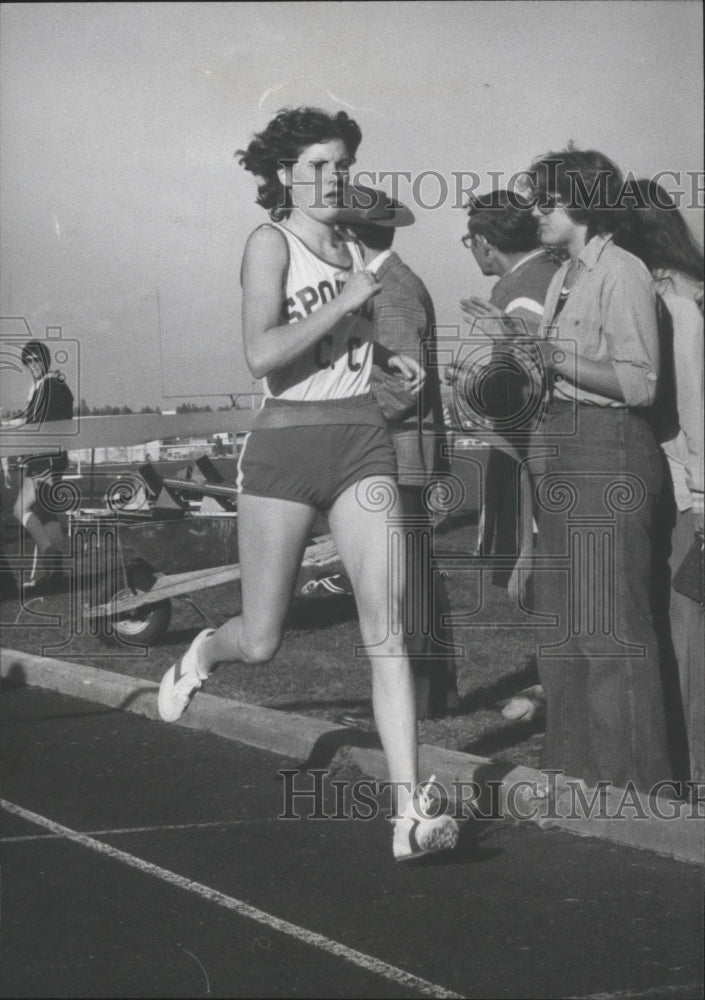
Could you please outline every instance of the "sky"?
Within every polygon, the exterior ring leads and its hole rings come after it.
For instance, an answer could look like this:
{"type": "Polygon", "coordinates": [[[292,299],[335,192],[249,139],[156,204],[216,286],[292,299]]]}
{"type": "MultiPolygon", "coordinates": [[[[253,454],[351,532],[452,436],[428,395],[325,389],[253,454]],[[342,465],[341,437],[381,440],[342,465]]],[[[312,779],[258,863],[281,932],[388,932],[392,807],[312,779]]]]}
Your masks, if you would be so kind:
{"type": "Polygon", "coordinates": [[[459,299],[491,288],[459,241],[466,230],[463,189],[492,190],[539,155],[567,144],[599,149],[637,177],[672,171],[662,182],[675,193],[682,190],[684,214],[702,243],[704,193],[692,193],[703,164],[702,7],[696,0],[531,0],[399,2],[2,4],[0,8],[0,351],[0,390],[5,413],[22,404],[29,386],[16,360],[17,346],[31,335],[53,340],[75,394],[92,405],[173,406],[184,400],[221,405],[233,394],[259,390],[246,367],[241,346],[239,267],[246,236],[267,217],[255,203],[255,183],[234,156],[284,106],[312,105],[351,113],[364,133],[354,170],[374,172],[379,186],[391,193],[392,177],[379,181],[380,171],[397,172],[398,196],[416,212],[416,225],[398,232],[394,247],[424,280],[433,296],[439,325],[462,326],[459,299]]]}

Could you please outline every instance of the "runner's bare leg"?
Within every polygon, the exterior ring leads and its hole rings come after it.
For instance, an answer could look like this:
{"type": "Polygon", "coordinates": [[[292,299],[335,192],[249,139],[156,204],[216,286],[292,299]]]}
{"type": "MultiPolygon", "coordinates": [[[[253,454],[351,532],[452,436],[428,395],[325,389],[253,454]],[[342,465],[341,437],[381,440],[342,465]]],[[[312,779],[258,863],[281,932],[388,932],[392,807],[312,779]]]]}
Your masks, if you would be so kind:
{"type": "Polygon", "coordinates": [[[398,789],[397,812],[402,813],[417,782],[417,734],[413,675],[400,628],[392,629],[392,622],[400,623],[405,573],[390,573],[388,525],[390,517],[399,516],[398,499],[392,509],[370,509],[375,505],[364,500],[367,483],[395,497],[397,488],[392,478],[376,476],[349,487],[335,502],[329,514],[331,533],[356,597],[362,637],[372,664],[372,700],[376,725],[386,757],[390,780],[398,789]]]}
{"type": "Polygon", "coordinates": [[[266,662],[272,658],[279,647],[306,545],[316,517],[316,510],[306,505],[292,501],[242,494],[238,500],[238,542],[241,573],[242,613],[226,621],[199,650],[199,665],[204,672],[210,671],[217,663],[238,661],[251,663],[266,662]]]}

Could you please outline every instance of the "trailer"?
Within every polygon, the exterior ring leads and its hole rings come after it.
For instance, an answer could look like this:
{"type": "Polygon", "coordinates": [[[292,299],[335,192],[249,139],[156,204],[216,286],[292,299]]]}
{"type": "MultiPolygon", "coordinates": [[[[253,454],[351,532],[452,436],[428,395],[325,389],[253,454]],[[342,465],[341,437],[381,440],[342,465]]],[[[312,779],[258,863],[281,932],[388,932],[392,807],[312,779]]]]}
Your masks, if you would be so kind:
{"type": "MultiPolygon", "coordinates": [[[[105,642],[152,644],[162,639],[169,629],[173,599],[191,600],[193,593],[241,579],[237,543],[237,494],[234,487],[215,480],[215,471],[208,461],[199,460],[198,466],[207,470],[211,478],[195,480],[162,478],[153,467],[143,466],[139,471],[146,498],[135,501],[138,491],[113,489],[110,505],[100,509],[84,509],[69,513],[68,526],[75,578],[79,583],[83,617],[97,623],[97,633],[105,642]]],[[[303,556],[302,567],[324,568],[338,561],[338,554],[330,533],[313,534],[303,556]]]]}

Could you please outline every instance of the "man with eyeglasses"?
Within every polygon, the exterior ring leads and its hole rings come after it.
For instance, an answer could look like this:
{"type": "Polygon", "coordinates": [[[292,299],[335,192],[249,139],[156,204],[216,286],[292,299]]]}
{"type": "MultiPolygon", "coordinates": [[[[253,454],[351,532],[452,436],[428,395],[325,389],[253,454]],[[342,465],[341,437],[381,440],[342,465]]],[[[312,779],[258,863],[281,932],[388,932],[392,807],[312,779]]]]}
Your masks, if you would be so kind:
{"type": "MultiPolygon", "coordinates": [[[[522,458],[527,451],[516,435],[528,429],[523,423],[533,410],[529,396],[536,391],[509,341],[519,337],[537,336],[547,289],[556,271],[556,259],[539,245],[537,226],[529,204],[510,191],[497,191],[486,195],[472,198],[468,206],[468,232],[461,241],[471,251],[482,273],[499,277],[488,300],[473,296],[461,300],[461,307],[475,339],[468,355],[469,364],[452,367],[446,374],[446,380],[464,395],[458,402],[461,410],[470,407],[486,426],[502,434],[522,458]]],[[[482,547],[485,554],[508,555],[530,552],[533,538],[529,482],[525,477],[521,484],[526,516],[520,518],[521,503],[517,502],[522,471],[512,454],[497,448],[491,448],[486,477],[482,547]]],[[[510,570],[494,570],[493,582],[519,592],[518,572],[510,570]]]]}
{"type": "Polygon", "coordinates": [[[493,288],[489,300],[474,296],[461,300],[461,308],[469,322],[482,321],[476,325],[493,337],[512,335],[534,336],[538,332],[546,293],[557,267],[557,258],[540,245],[537,223],[532,214],[532,204],[509,191],[498,191],[472,198],[468,206],[468,233],[462,237],[463,245],[470,249],[483,275],[495,275],[500,279],[493,288]]]}
{"type": "MultiPolygon", "coordinates": [[[[468,206],[468,232],[461,238],[464,246],[470,249],[483,275],[499,277],[488,300],[473,296],[461,300],[461,308],[472,329],[469,359],[447,370],[446,379],[453,387],[457,413],[470,408],[485,426],[502,435],[506,444],[490,448],[483,494],[481,551],[485,554],[515,557],[514,567],[493,570],[492,583],[506,587],[511,597],[525,599],[533,546],[534,521],[531,483],[526,464],[528,422],[537,409],[542,387],[525,369],[521,354],[515,354],[511,341],[538,335],[546,294],[559,260],[539,244],[537,221],[532,216],[532,205],[514,193],[501,190],[471,199],[468,206]]],[[[510,699],[502,711],[506,718],[529,720],[542,706],[541,692],[537,685],[510,699]]]]}

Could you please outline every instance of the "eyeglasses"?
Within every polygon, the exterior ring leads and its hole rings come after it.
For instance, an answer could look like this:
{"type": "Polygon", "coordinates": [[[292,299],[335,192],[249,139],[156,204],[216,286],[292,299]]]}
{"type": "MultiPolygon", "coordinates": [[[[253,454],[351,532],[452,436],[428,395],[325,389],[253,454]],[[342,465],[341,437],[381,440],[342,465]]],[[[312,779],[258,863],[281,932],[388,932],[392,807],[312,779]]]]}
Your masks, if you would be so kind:
{"type": "Polygon", "coordinates": [[[474,242],[475,238],[472,234],[468,233],[461,237],[461,242],[466,249],[473,249],[475,245],[474,242]]]}
{"type": "Polygon", "coordinates": [[[542,215],[549,215],[558,207],[565,205],[560,196],[543,192],[537,196],[534,205],[542,215]]]}

